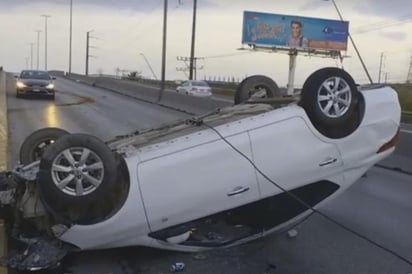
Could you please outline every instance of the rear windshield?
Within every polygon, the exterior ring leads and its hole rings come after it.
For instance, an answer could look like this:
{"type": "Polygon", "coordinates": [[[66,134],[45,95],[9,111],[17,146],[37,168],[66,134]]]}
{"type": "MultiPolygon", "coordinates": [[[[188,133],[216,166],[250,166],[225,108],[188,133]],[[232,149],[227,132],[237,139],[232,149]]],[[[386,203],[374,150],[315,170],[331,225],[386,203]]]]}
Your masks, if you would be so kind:
{"type": "Polygon", "coordinates": [[[23,71],[20,76],[21,79],[31,79],[46,80],[50,80],[50,77],[48,73],[47,72],[39,71],[23,71]]]}
{"type": "Polygon", "coordinates": [[[199,81],[195,81],[197,82],[192,82],[192,86],[209,87],[207,86],[209,85],[205,82],[199,81]]]}

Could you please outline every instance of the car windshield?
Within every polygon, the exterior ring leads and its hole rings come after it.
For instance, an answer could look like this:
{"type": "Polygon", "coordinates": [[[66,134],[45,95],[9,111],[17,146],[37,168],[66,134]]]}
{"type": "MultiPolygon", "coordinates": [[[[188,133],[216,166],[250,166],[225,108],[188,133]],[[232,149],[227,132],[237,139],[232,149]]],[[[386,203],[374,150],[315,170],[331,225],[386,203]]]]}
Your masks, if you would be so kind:
{"type": "Polygon", "coordinates": [[[29,79],[46,80],[50,80],[50,77],[48,73],[47,72],[39,71],[23,71],[20,76],[21,79],[29,79]]]}
{"type": "Polygon", "coordinates": [[[209,87],[209,85],[205,82],[199,81],[195,81],[197,82],[192,82],[193,87],[194,86],[205,87],[209,87]]]}

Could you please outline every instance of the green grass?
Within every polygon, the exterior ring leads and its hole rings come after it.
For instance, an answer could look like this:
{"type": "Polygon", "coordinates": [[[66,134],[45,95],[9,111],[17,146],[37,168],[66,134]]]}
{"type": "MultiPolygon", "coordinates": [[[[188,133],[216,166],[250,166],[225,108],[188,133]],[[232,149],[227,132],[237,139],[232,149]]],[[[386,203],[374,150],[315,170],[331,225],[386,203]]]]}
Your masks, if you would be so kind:
{"type": "MultiPolygon", "coordinates": [[[[401,106],[403,111],[405,112],[412,112],[412,89],[412,84],[393,84],[392,86],[398,93],[401,106]]],[[[411,117],[412,115],[412,113],[411,113],[411,117]]]]}

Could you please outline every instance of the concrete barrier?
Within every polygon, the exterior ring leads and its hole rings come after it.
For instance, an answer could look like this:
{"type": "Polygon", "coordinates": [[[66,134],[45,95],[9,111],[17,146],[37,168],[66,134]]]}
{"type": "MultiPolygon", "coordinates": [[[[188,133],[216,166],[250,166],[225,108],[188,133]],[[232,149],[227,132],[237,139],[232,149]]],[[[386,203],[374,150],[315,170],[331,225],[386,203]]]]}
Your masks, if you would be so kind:
{"type": "MultiPolygon", "coordinates": [[[[7,108],[7,75],[5,71],[0,71],[0,171],[4,171],[7,170],[7,158],[8,136],[7,108]]],[[[7,253],[7,249],[8,243],[4,220],[0,220],[0,257],[4,257],[7,253]]],[[[7,274],[7,269],[0,267],[0,274],[7,274]]]]}
{"type": "Polygon", "coordinates": [[[0,171],[4,171],[7,170],[7,150],[8,139],[7,104],[7,75],[5,71],[0,71],[0,171]]]}
{"type": "Polygon", "coordinates": [[[135,81],[117,79],[105,77],[87,77],[83,75],[75,74],[71,74],[68,78],[81,83],[105,89],[147,102],[152,103],[175,110],[187,112],[189,114],[200,114],[214,110],[214,109],[224,107],[229,105],[231,103],[220,100],[215,100],[211,98],[204,98],[185,95],[166,91],[163,96],[162,100],[158,103],[159,90],[158,88],[145,85],[135,81]]]}

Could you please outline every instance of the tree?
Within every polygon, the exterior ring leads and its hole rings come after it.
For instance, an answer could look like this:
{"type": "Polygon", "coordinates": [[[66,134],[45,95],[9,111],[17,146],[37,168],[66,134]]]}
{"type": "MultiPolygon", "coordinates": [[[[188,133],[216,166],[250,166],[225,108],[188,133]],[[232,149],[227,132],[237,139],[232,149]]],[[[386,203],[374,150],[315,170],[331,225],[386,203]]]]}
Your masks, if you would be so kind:
{"type": "Polygon", "coordinates": [[[131,71],[127,76],[128,79],[131,80],[140,80],[142,78],[141,73],[142,72],[135,71],[131,71]]]}

